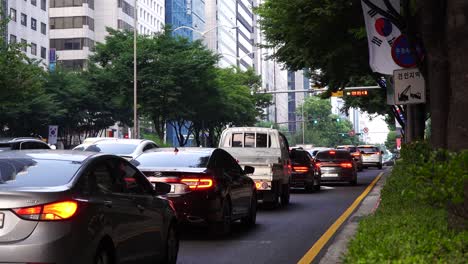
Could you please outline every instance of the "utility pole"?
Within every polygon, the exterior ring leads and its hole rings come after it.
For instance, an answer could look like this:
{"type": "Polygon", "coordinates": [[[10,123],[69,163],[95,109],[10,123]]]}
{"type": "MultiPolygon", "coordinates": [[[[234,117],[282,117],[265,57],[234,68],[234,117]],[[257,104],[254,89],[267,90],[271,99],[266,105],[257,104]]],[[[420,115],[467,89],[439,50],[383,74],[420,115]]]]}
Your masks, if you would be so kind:
{"type": "Polygon", "coordinates": [[[134,103],[133,101],[134,107],[134,133],[133,138],[138,139],[139,137],[138,117],[137,112],[137,46],[138,24],[138,0],[135,0],[134,15],[134,103]]]}

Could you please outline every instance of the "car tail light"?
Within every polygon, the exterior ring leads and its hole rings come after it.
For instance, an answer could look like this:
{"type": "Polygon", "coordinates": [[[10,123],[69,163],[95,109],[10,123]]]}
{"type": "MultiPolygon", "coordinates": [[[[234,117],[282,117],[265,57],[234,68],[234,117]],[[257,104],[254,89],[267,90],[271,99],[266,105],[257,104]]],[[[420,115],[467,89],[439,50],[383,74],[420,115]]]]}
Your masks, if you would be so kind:
{"type": "Polygon", "coordinates": [[[336,153],[337,152],[332,150],[330,151],[329,152],[330,155],[335,155],[336,153]]]}
{"type": "Polygon", "coordinates": [[[352,153],[351,155],[356,157],[362,155],[358,152],[354,152],[356,153],[352,153]]]}
{"type": "Polygon", "coordinates": [[[180,182],[186,184],[189,188],[191,190],[205,190],[210,188],[214,186],[214,180],[209,178],[184,178],[180,180],[180,182]]]}
{"type": "Polygon", "coordinates": [[[321,167],[321,163],[320,162],[316,162],[315,165],[316,168],[320,168],[321,167]]]}
{"type": "Polygon", "coordinates": [[[342,163],[339,165],[343,168],[352,168],[353,166],[353,164],[348,162],[344,162],[346,163],[342,163]]]}
{"type": "Polygon", "coordinates": [[[292,167],[293,171],[297,172],[304,173],[309,171],[309,167],[305,166],[294,166],[292,167]]]}
{"type": "Polygon", "coordinates": [[[41,220],[48,221],[65,220],[71,218],[77,212],[78,208],[78,203],[75,201],[64,201],[60,202],[42,205],[30,207],[13,209],[14,212],[20,217],[27,220],[41,220]]]}

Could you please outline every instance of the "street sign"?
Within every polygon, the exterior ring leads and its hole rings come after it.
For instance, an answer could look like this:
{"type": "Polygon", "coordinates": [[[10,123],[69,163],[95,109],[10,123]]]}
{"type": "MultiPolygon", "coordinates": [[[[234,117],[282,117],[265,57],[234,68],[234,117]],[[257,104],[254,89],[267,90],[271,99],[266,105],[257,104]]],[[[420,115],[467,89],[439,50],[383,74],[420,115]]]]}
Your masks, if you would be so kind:
{"type": "Polygon", "coordinates": [[[392,57],[395,63],[399,66],[405,68],[411,68],[417,66],[417,60],[421,60],[423,55],[422,51],[420,46],[416,46],[416,56],[412,54],[409,41],[406,35],[401,35],[393,42],[391,50],[392,57]]]}
{"type": "Polygon", "coordinates": [[[50,125],[49,128],[48,143],[51,144],[56,144],[57,142],[58,126],[54,125],[50,125]]]}
{"type": "Polygon", "coordinates": [[[417,104],[426,102],[425,89],[425,83],[424,78],[418,69],[415,68],[411,69],[395,70],[394,73],[394,81],[395,91],[394,95],[395,99],[395,104],[417,104]]]}
{"type": "Polygon", "coordinates": [[[363,130],[363,132],[367,134],[369,131],[369,130],[366,126],[363,130]]]}
{"type": "Polygon", "coordinates": [[[348,133],[349,136],[351,137],[355,136],[355,131],[354,130],[350,130],[348,133]]]}

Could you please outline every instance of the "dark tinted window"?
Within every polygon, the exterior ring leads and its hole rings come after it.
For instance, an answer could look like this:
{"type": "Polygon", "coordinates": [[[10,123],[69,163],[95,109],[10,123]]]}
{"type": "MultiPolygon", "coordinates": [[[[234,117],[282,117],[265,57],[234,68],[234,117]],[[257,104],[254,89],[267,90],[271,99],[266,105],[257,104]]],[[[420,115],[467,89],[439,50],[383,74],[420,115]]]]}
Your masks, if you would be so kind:
{"type": "Polygon", "coordinates": [[[0,159],[0,188],[4,185],[8,186],[29,187],[48,187],[59,186],[67,184],[72,178],[81,165],[80,163],[68,161],[50,160],[39,160],[24,158],[12,159],[0,159]]]}
{"type": "Polygon", "coordinates": [[[6,150],[10,150],[11,148],[11,144],[9,143],[0,143],[0,151],[6,150]]]}
{"type": "Polygon", "coordinates": [[[125,183],[124,188],[124,193],[138,194],[142,195],[145,194],[149,194],[152,188],[149,184],[145,184],[145,180],[143,176],[139,175],[138,171],[127,163],[126,161],[120,160],[113,160],[113,169],[115,169],[115,173],[114,177],[118,177],[122,179],[125,183]]]}
{"type": "Polygon", "coordinates": [[[294,163],[306,163],[310,162],[310,159],[307,154],[306,151],[294,150],[292,150],[290,154],[291,161],[294,163]]]}
{"type": "Polygon", "coordinates": [[[337,147],[337,149],[344,149],[349,151],[350,152],[357,152],[358,149],[355,147],[337,147]]]}
{"type": "Polygon", "coordinates": [[[111,143],[113,144],[95,144],[90,146],[85,149],[87,151],[100,152],[113,154],[122,155],[130,154],[134,152],[137,147],[137,145],[127,144],[111,143]]]}
{"type": "Polygon", "coordinates": [[[365,153],[374,152],[380,152],[380,150],[376,147],[359,147],[359,149],[360,151],[365,153]]]}
{"type": "Polygon", "coordinates": [[[137,163],[136,164],[141,167],[181,167],[200,168],[204,168],[206,167],[210,157],[210,155],[206,153],[202,153],[184,152],[180,151],[178,152],[161,152],[147,153],[143,154],[136,159],[137,163]]]}
{"type": "Polygon", "coordinates": [[[351,156],[349,152],[341,151],[332,152],[330,151],[322,151],[317,154],[315,158],[318,160],[323,161],[343,160],[347,160],[351,159],[351,156]]]}

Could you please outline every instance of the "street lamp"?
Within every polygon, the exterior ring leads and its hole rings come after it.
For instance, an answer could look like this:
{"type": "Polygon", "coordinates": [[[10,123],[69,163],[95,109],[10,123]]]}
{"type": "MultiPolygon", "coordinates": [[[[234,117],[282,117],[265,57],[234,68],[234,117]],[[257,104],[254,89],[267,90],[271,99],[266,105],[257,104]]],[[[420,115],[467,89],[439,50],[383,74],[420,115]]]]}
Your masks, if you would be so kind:
{"type": "Polygon", "coordinates": [[[236,64],[239,68],[240,66],[240,61],[244,58],[253,54],[257,52],[255,51],[251,51],[253,52],[250,52],[240,57],[238,57],[235,55],[234,55],[227,53],[220,53],[220,55],[225,56],[230,56],[236,59],[236,64]]]}
{"type": "Polygon", "coordinates": [[[138,119],[137,110],[137,46],[138,24],[138,0],[135,0],[134,19],[134,72],[134,103],[133,101],[134,107],[134,131],[133,138],[138,139],[139,137],[138,119]]]}
{"type": "Polygon", "coordinates": [[[239,26],[234,26],[234,27],[226,25],[217,25],[207,30],[203,31],[198,30],[194,28],[187,26],[182,26],[175,28],[175,29],[171,31],[174,32],[181,29],[188,29],[198,33],[204,37],[205,37],[206,34],[215,29],[220,27],[224,27],[228,28],[233,29],[239,28],[239,26]]]}

